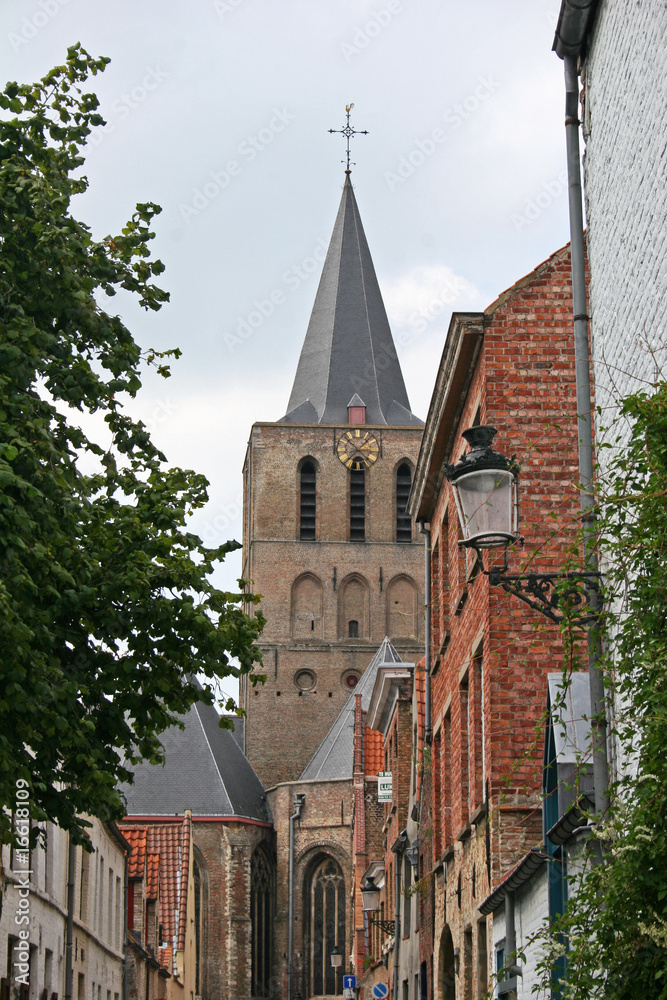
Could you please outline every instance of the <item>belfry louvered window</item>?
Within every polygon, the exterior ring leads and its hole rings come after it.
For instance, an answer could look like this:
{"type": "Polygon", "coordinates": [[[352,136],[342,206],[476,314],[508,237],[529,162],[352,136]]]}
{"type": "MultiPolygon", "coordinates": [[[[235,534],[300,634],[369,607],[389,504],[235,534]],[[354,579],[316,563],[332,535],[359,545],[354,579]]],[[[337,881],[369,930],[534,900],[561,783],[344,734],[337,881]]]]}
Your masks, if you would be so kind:
{"type": "Polygon", "coordinates": [[[398,468],[396,476],[396,542],[412,542],[412,521],[406,510],[411,488],[411,469],[407,463],[402,463],[398,468]]]}
{"type": "Polygon", "coordinates": [[[366,504],[365,469],[356,470],[352,469],[350,473],[350,541],[365,541],[365,520],[366,504]]]}
{"type": "Polygon", "coordinates": [[[316,536],[316,471],[314,463],[309,460],[302,463],[300,474],[300,540],[315,540],[316,536]]]}

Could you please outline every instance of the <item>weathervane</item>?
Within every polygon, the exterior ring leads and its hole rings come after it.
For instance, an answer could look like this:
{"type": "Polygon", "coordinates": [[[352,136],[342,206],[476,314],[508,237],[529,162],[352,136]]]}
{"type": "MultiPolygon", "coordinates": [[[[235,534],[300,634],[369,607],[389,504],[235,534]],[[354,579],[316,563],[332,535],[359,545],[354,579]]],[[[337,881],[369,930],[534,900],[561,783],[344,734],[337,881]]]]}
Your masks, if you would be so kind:
{"type": "Polygon", "coordinates": [[[368,134],[368,130],[356,130],[350,126],[350,113],[354,106],[354,102],[346,106],[346,124],[341,130],[328,129],[329,133],[340,133],[346,137],[346,173],[350,174],[350,138],[357,134],[368,134]]]}

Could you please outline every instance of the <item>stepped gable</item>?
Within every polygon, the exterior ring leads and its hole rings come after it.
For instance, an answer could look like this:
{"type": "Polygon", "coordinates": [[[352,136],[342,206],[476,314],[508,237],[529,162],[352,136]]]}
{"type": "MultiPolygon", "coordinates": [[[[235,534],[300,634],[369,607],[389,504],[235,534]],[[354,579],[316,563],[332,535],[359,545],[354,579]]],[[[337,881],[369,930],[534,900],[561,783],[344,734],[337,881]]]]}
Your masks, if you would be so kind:
{"type": "Polygon", "coordinates": [[[388,637],[385,638],[351,694],[322,743],[301,775],[299,780],[319,780],[352,778],[354,763],[354,728],[356,695],[362,695],[362,711],[368,710],[378,668],[383,665],[403,662],[388,637]]]}
{"type": "Polygon", "coordinates": [[[363,397],[367,424],[422,425],[422,421],[412,413],[380,290],[350,179],[348,173],[301,354],[284,422],[347,424],[351,397],[363,397]]]}
{"type": "Polygon", "coordinates": [[[241,821],[248,820],[271,823],[271,816],[262,785],[231,731],[219,727],[219,716],[215,708],[199,702],[181,720],[185,728],[171,727],[160,736],[165,753],[165,766],[142,762],[134,768],[134,784],[120,786],[126,800],[128,817],[155,817],[181,815],[185,809],[190,809],[194,817],[208,817],[241,821]]]}

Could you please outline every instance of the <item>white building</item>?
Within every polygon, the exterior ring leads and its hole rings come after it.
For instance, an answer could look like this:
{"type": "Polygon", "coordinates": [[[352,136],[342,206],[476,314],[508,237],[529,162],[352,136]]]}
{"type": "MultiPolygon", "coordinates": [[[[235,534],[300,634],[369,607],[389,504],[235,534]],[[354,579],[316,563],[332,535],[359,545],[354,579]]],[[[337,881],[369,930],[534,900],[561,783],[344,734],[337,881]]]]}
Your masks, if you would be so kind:
{"type": "MultiPolygon", "coordinates": [[[[2,869],[0,932],[0,964],[2,1000],[61,1000],[65,997],[69,836],[59,828],[48,822],[39,845],[28,853],[2,845],[0,858],[2,869]]],[[[93,819],[89,831],[92,854],[77,848],[75,853],[73,963],[72,1000],[121,1000],[123,993],[124,912],[125,908],[124,882],[125,848],[123,839],[116,829],[93,819]]]]}

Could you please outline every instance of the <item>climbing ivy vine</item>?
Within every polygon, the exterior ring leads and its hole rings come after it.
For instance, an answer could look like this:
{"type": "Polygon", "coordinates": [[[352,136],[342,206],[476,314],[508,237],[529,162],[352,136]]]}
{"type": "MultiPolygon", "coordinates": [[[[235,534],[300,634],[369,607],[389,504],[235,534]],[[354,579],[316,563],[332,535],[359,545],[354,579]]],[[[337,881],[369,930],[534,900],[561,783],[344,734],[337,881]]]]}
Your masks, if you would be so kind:
{"type": "Polygon", "coordinates": [[[597,524],[607,600],[605,666],[612,720],[613,762],[610,809],[597,828],[597,843],[602,849],[603,863],[591,864],[596,839],[589,841],[588,855],[579,871],[571,875],[566,913],[544,932],[545,949],[540,967],[542,979],[535,992],[548,996],[551,985],[563,1000],[660,1000],[667,997],[667,382],[658,378],[653,385],[622,400],[618,436],[612,443],[598,483],[597,524]],[[566,974],[558,984],[552,982],[553,971],[565,955],[566,974]]]}

